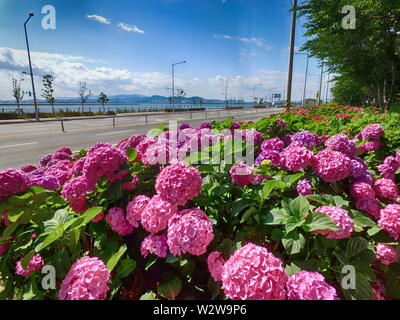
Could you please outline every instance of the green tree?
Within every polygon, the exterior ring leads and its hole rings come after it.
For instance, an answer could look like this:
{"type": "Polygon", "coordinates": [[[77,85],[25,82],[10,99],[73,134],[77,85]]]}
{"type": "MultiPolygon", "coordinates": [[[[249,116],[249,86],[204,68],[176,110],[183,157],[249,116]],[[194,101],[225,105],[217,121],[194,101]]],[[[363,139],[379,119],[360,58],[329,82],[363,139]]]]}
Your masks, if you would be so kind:
{"type": "Polygon", "coordinates": [[[98,98],[98,102],[102,104],[103,112],[104,114],[105,112],[105,104],[109,102],[109,100],[107,96],[104,92],[101,92],[98,98]]]}
{"type": "Polygon", "coordinates": [[[84,105],[88,100],[90,96],[92,96],[91,90],[88,90],[86,86],[86,82],[80,82],[80,87],[78,91],[78,93],[81,99],[82,112],[84,112],[84,105]]]}
{"type": "Polygon", "coordinates": [[[55,103],[54,92],[53,86],[54,78],[53,76],[49,74],[44,74],[46,75],[43,75],[42,83],[43,85],[42,92],[43,90],[42,96],[52,107],[52,111],[53,115],[55,114],[54,103],[55,103]]]}

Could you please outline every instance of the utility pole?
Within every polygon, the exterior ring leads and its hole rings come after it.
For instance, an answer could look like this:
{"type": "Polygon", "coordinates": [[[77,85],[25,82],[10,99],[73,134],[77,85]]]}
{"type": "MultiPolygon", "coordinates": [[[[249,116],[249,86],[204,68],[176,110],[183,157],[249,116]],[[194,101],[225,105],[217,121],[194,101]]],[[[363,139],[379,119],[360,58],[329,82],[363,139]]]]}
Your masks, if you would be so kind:
{"type": "Polygon", "coordinates": [[[304,90],[303,95],[303,107],[305,107],[305,99],[306,93],[307,81],[308,73],[309,59],[309,55],[307,55],[306,71],[305,76],[304,90]]]}
{"type": "Polygon", "coordinates": [[[295,36],[296,18],[296,14],[297,0],[293,0],[293,6],[292,19],[291,30],[290,45],[289,62],[288,73],[287,92],[287,96],[286,100],[285,109],[286,110],[290,108],[291,101],[292,85],[293,68],[294,48],[295,36]]]}
{"type": "Polygon", "coordinates": [[[226,82],[225,95],[225,102],[227,108],[228,106],[227,94],[228,86],[228,78],[226,78],[226,82]]]}
{"type": "Polygon", "coordinates": [[[29,62],[30,72],[32,87],[34,102],[36,117],[36,121],[39,121],[38,107],[37,104],[36,95],[35,91],[33,75],[32,68],[31,60],[30,55],[30,51],[29,46],[27,33],[26,29],[26,25],[27,23],[34,14],[31,12],[29,15],[28,19],[25,21],[24,26],[26,42],[27,47],[28,57],[29,62]]]}
{"type": "Polygon", "coordinates": [[[329,88],[330,74],[328,74],[327,81],[326,90],[326,94],[325,103],[328,103],[328,96],[329,88]]]}
{"type": "Polygon", "coordinates": [[[321,100],[322,91],[321,93],[322,89],[323,74],[324,70],[324,59],[322,62],[320,78],[320,82],[318,96],[318,106],[321,106],[321,101],[322,99],[321,100]]]}
{"type": "Polygon", "coordinates": [[[175,113],[175,102],[174,85],[174,69],[175,65],[179,64],[183,64],[187,62],[185,61],[181,61],[183,62],[173,63],[172,66],[172,97],[173,109],[173,113],[175,113]]]}

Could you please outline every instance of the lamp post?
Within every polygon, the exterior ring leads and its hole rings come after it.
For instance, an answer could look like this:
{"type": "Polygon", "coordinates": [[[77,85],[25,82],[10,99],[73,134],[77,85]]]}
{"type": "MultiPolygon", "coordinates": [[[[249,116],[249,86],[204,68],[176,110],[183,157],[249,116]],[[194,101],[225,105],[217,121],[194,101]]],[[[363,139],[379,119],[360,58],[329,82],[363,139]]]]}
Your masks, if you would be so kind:
{"type": "Polygon", "coordinates": [[[172,66],[172,96],[173,110],[173,114],[175,111],[175,102],[174,85],[174,69],[175,65],[182,64],[186,63],[186,61],[181,61],[183,62],[173,63],[172,66]]]}
{"type": "Polygon", "coordinates": [[[34,102],[36,116],[36,120],[39,121],[38,106],[37,107],[36,95],[35,91],[33,75],[30,54],[28,39],[27,34],[26,25],[27,23],[34,14],[31,12],[29,15],[28,19],[25,21],[24,26],[26,42],[27,47],[28,57],[29,62],[30,72],[32,87],[34,102]]]}

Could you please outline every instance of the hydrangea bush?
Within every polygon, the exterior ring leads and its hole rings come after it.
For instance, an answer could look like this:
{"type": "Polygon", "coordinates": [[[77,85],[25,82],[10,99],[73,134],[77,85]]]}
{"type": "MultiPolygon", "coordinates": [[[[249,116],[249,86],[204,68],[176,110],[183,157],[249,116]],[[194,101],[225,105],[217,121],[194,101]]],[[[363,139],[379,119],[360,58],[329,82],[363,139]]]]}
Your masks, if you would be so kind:
{"type": "Polygon", "coordinates": [[[298,108],[254,122],[233,122],[232,118],[219,122],[205,122],[196,128],[186,122],[170,132],[164,125],[147,134],[132,135],[114,145],[103,142],[74,154],[66,145],[43,157],[37,163],[0,171],[0,278],[3,287],[0,299],[51,299],[74,300],[135,299],[213,299],[328,300],[348,299],[371,300],[400,299],[400,267],[399,256],[400,222],[400,200],[399,191],[400,157],[399,114],[381,113],[371,108],[329,105],[324,107],[298,108]],[[354,267],[356,288],[347,289],[342,284],[349,266],[354,267]],[[54,288],[44,288],[41,284],[49,267],[55,270],[54,288]],[[246,161],[247,154],[255,163],[246,161]]]}

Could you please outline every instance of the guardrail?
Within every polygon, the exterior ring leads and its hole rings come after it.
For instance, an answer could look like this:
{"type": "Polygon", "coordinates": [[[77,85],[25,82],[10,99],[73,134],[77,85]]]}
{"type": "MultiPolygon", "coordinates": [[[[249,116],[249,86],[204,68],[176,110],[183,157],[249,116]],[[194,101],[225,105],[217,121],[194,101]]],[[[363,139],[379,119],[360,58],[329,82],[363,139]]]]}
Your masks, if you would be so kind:
{"type": "MultiPolygon", "coordinates": [[[[170,115],[185,114],[189,115],[189,120],[193,120],[193,114],[198,114],[205,113],[205,120],[208,118],[210,113],[217,113],[217,118],[233,115],[238,115],[244,111],[247,111],[244,113],[251,114],[263,113],[266,111],[270,111],[274,110],[277,112],[283,111],[283,108],[267,108],[263,109],[259,108],[243,108],[245,109],[227,110],[222,110],[214,109],[216,110],[194,111],[166,112],[149,113],[133,114],[122,114],[106,116],[81,117],[67,118],[62,118],[51,120],[54,121],[60,121],[61,127],[62,132],[66,133],[64,125],[65,121],[85,120],[92,119],[112,119],[112,124],[115,129],[116,125],[116,118],[133,117],[144,117],[144,124],[149,124],[149,117],[156,116],[170,115]],[[229,113],[222,116],[221,113],[229,113]]],[[[194,120],[200,120],[204,118],[199,118],[194,120]]],[[[50,119],[46,121],[51,121],[50,119]]]]}

